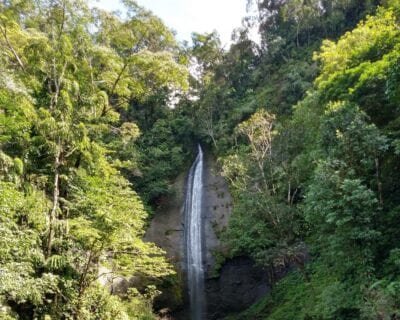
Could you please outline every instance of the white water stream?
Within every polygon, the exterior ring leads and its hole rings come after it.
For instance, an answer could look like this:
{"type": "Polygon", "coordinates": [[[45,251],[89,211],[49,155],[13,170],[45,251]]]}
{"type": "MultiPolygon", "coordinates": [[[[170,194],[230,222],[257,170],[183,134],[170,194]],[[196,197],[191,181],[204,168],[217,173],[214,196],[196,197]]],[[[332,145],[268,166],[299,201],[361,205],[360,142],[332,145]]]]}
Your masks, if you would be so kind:
{"type": "Polygon", "coordinates": [[[203,187],[203,153],[199,144],[197,157],[190,170],[187,184],[187,188],[185,208],[185,230],[186,252],[187,273],[190,304],[190,310],[191,320],[205,320],[205,305],[204,282],[203,255],[203,228],[202,209],[203,187]]]}

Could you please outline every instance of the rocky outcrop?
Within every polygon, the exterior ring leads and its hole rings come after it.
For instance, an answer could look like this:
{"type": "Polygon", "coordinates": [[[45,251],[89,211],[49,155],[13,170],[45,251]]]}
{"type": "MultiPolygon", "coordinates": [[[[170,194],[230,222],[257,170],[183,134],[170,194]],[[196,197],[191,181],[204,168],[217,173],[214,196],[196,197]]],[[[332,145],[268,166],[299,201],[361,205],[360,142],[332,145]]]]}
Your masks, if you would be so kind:
{"type": "Polygon", "coordinates": [[[173,188],[175,191],[174,196],[169,198],[165,203],[155,214],[145,235],[145,240],[148,241],[153,242],[165,250],[170,261],[174,264],[178,271],[180,271],[184,269],[184,227],[184,204],[187,173],[185,172],[178,176],[174,183],[173,188]]]}
{"type": "Polygon", "coordinates": [[[215,258],[219,253],[223,253],[225,250],[223,243],[219,240],[219,236],[223,230],[227,227],[229,218],[231,214],[233,205],[232,200],[226,181],[219,173],[219,171],[214,159],[209,155],[205,157],[203,183],[204,187],[203,202],[204,230],[205,245],[204,260],[206,271],[206,278],[210,278],[214,276],[218,262],[215,258]]]}
{"type": "MultiPolygon", "coordinates": [[[[219,176],[217,166],[212,156],[206,155],[204,161],[204,170],[203,183],[204,187],[203,202],[204,232],[204,252],[206,272],[206,278],[212,277],[215,272],[217,263],[214,253],[224,251],[223,246],[218,238],[219,234],[227,227],[228,220],[232,209],[232,200],[226,183],[223,177],[219,176]]],[[[178,177],[174,184],[175,196],[170,198],[156,213],[150,224],[145,236],[145,240],[153,242],[165,250],[169,259],[175,266],[180,275],[177,279],[185,279],[185,273],[184,220],[184,206],[187,171],[178,177]]],[[[161,307],[174,295],[167,289],[163,297],[161,297],[161,307]]],[[[178,284],[185,290],[185,282],[178,284]]],[[[172,290],[176,294],[177,287],[172,290]]]]}
{"type": "MultiPolygon", "coordinates": [[[[267,272],[255,266],[254,261],[244,256],[227,261],[221,266],[215,257],[222,255],[226,249],[219,239],[220,233],[227,227],[233,204],[226,181],[221,177],[216,163],[212,156],[206,155],[204,160],[203,193],[204,243],[204,257],[206,284],[206,295],[208,314],[207,319],[221,319],[226,314],[243,310],[249,306],[269,291],[269,287],[267,279],[267,272]]],[[[187,173],[178,176],[174,184],[175,196],[169,199],[165,205],[155,215],[146,234],[145,239],[153,242],[165,250],[170,260],[175,266],[178,272],[177,280],[173,281],[171,285],[166,284],[163,288],[164,293],[158,301],[158,307],[174,309],[174,319],[189,319],[184,309],[188,306],[184,299],[185,285],[185,280],[184,213],[184,204],[187,173]],[[180,301],[183,305],[180,310],[178,305],[180,301]]]]}
{"type": "Polygon", "coordinates": [[[243,311],[270,291],[270,287],[267,272],[261,268],[256,266],[253,260],[247,257],[236,257],[224,263],[217,278],[207,280],[206,285],[207,305],[208,315],[207,319],[223,319],[227,314],[243,311]]]}
{"type": "MultiPolygon", "coordinates": [[[[174,265],[177,272],[177,276],[166,279],[162,284],[157,284],[158,288],[162,291],[162,295],[158,297],[155,302],[155,309],[170,312],[184,312],[184,304],[186,290],[185,286],[184,271],[185,266],[184,259],[185,248],[184,247],[184,205],[186,181],[187,172],[183,172],[175,181],[173,187],[175,191],[174,196],[169,198],[161,208],[155,214],[145,235],[145,240],[153,242],[158,246],[166,251],[169,261],[174,265]]],[[[186,319],[184,316],[179,318],[186,319]]]]}

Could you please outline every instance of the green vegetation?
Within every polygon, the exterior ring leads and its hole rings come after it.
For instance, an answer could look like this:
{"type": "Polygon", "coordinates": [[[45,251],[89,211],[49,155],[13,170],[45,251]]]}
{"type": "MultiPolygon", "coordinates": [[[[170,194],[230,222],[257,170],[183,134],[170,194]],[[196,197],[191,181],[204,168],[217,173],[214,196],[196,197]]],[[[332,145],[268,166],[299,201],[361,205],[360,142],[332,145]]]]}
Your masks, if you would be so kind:
{"type": "Polygon", "coordinates": [[[85,2],[68,0],[43,1],[11,0],[0,3],[0,319],[155,319],[151,305],[162,289],[172,289],[178,305],[182,300],[179,283],[162,250],[142,240],[150,213],[162,214],[164,202],[174,195],[172,180],[189,166],[198,140],[215,155],[233,196],[234,208],[228,227],[220,236],[229,249],[227,256],[216,252],[218,262],[233,256],[247,255],[266,268],[272,282],[279,270],[293,266],[293,272],[273,285],[272,293],[240,315],[233,315],[228,319],[396,319],[400,317],[400,233],[397,226],[400,218],[400,8],[399,0],[313,0],[257,1],[258,15],[248,19],[234,34],[234,42],[228,51],[223,51],[217,34],[194,34],[192,47],[179,45],[170,30],[154,15],[130,0],[124,1],[126,12],[123,17],[89,7],[85,2]],[[119,295],[111,295],[109,286],[99,284],[104,277],[134,276],[138,285],[119,295]],[[262,43],[256,44],[248,38],[252,22],[258,22],[262,43]],[[190,63],[197,76],[188,73],[190,63]]]}
{"type": "MultiPolygon", "coordinates": [[[[201,85],[197,116],[208,128],[198,131],[203,140],[211,145],[220,162],[222,173],[229,182],[234,201],[234,212],[223,238],[230,248],[229,256],[248,255],[268,269],[272,280],[278,271],[290,266],[296,268],[288,277],[275,284],[271,293],[247,311],[228,319],[397,319],[400,315],[398,256],[399,234],[395,227],[399,218],[399,181],[400,68],[400,3],[396,1],[287,1],[258,1],[260,32],[263,41],[259,47],[248,39],[248,29],[244,27],[236,32],[236,41],[228,52],[222,53],[216,63],[205,69],[206,78],[201,85]]],[[[205,42],[203,46],[213,49],[213,43],[205,42]]]]}
{"type": "MultiPolygon", "coordinates": [[[[184,52],[178,47],[173,35],[158,18],[131,1],[125,1],[127,16],[123,19],[116,15],[90,8],[82,1],[3,1],[0,5],[0,206],[0,318],[11,319],[154,319],[152,301],[158,292],[152,283],[157,283],[157,279],[174,273],[162,250],[142,240],[147,220],[147,214],[141,199],[133,189],[133,176],[142,177],[142,172],[156,175],[161,184],[176,173],[176,167],[182,166],[187,152],[177,143],[164,146],[160,141],[167,140],[179,130],[186,130],[175,116],[173,124],[167,121],[176,112],[168,109],[168,98],[172,92],[188,90],[188,74],[184,52]],[[101,286],[98,280],[103,277],[114,278],[119,276],[133,276],[152,279],[146,288],[132,289],[123,296],[111,296],[107,286],[101,286]],[[165,157],[164,164],[148,163],[165,157]],[[158,136],[154,141],[148,141],[155,131],[158,136]],[[143,141],[150,150],[141,150],[143,141]],[[156,166],[164,171],[154,173],[156,166]]],[[[156,178],[145,177],[145,187],[135,187],[147,199],[152,200],[169,191],[169,185],[155,195],[148,195],[156,178]]]]}

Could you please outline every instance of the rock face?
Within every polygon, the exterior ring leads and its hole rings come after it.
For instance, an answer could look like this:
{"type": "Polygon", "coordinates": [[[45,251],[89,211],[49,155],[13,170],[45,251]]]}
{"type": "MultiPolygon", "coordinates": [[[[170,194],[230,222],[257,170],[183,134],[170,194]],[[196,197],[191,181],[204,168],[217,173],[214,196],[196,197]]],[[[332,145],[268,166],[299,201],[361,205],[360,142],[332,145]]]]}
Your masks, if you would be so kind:
{"type": "MultiPolygon", "coordinates": [[[[158,310],[167,310],[175,313],[184,309],[184,302],[186,289],[185,286],[185,276],[184,271],[185,265],[184,230],[184,210],[185,192],[187,173],[183,172],[174,182],[175,196],[168,199],[164,206],[156,212],[145,235],[145,240],[152,242],[166,251],[169,261],[174,265],[178,276],[174,279],[170,279],[158,286],[161,290],[164,293],[155,300],[155,308],[158,310]]],[[[184,315],[181,319],[187,319],[184,315]]]]}
{"type": "Polygon", "coordinates": [[[184,269],[184,227],[184,210],[185,192],[187,173],[185,172],[178,176],[173,186],[176,191],[174,197],[170,198],[161,209],[158,210],[153,218],[145,236],[145,240],[148,241],[153,242],[165,250],[170,261],[174,264],[178,271],[180,271],[184,269]]]}
{"type": "Polygon", "coordinates": [[[204,229],[205,247],[204,258],[206,278],[210,278],[214,273],[216,264],[215,257],[215,252],[224,252],[224,248],[218,237],[223,230],[227,227],[229,218],[232,212],[232,200],[226,181],[219,173],[214,159],[210,156],[206,156],[204,166],[204,173],[203,182],[204,186],[203,205],[204,229]]]}
{"type": "MultiPolygon", "coordinates": [[[[206,283],[207,319],[221,319],[226,314],[242,310],[248,307],[269,290],[266,272],[255,267],[251,259],[244,257],[236,258],[225,262],[217,273],[216,267],[218,262],[215,258],[215,253],[223,253],[225,249],[218,236],[227,226],[232,210],[232,201],[226,181],[218,173],[218,168],[212,156],[206,154],[204,159],[203,194],[204,244],[204,258],[206,283]]],[[[178,177],[174,184],[176,195],[168,201],[164,207],[156,213],[144,238],[155,243],[166,251],[169,258],[176,268],[182,281],[180,288],[186,293],[185,281],[184,206],[187,176],[187,172],[178,177]]],[[[176,299],[172,297],[176,293],[177,287],[169,289],[164,287],[165,292],[159,303],[160,308],[168,307],[179,311],[176,299]]],[[[175,319],[189,320],[187,313],[181,309],[179,315],[175,313],[175,319]]],[[[188,304],[184,299],[180,299],[182,309],[186,308],[188,304]]]]}
{"type": "Polygon", "coordinates": [[[218,278],[206,280],[206,293],[208,300],[207,308],[208,312],[208,319],[223,319],[223,317],[231,313],[239,312],[247,308],[261,297],[267,294],[270,290],[267,273],[263,269],[256,267],[254,261],[247,257],[237,257],[226,262],[222,267],[218,278]]]}
{"type": "MultiPolygon", "coordinates": [[[[204,227],[205,247],[204,258],[206,269],[206,274],[210,275],[214,269],[215,265],[215,259],[213,253],[216,251],[223,251],[223,247],[218,239],[218,235],[223,229],[227,227],[228,220],[232,210],[232,200],[226,183],[223,177],[219,175],[214,159],[210,156],[206,155],[204,161],[204,174],[203,179],[204,189],[203,207],[204,227]]],[[[145,240],[153,242],[165,250],[169,259],[176,267],[179,271],[184,271],[185,264],[184,255],[185,251],[184,242],[184,207],[187,172],[178,177],[173,185],[176,192],[175,197],[169,199],[162,209],[157,212],[151,222],[145,236],[145,240]]]]}

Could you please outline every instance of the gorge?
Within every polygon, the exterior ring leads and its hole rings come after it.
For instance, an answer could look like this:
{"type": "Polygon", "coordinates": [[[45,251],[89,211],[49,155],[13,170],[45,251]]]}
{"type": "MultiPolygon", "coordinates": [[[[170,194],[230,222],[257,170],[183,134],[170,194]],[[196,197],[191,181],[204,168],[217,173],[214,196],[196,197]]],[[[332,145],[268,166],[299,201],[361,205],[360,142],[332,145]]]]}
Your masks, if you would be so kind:
{"type": "Polygon", "coordinates": [[[217,261],[218,257],[226,253],[226,248],[219,237],[222,232],[227,228],[229,219],[232,213],[232,200],[227,183],[220,174],[220,170],[214,157],[209,152],[197,150],[197,155],[191,167],[177,178],[174,184],[176,192],[154,217],[146,234],[145,240],[154,242],[166,251],[169,258],[175,266],[180,280],[179,288],[164,287],[165,293],[158,298],[157,307],[161,309],[170,308],[174,319],[186,320],[200,316],[190,312],[189,307],[192,303],[189,290],[202,290],[202,307],[195,310],[203,309],[203,319],[221,319],[230,312],[243,310],[269,291],[270,287],[267,274],[262,268],[256,267],[254,261],[247,257],[239,257],[222,261],[217,261]],[[204,284],[199,286],[192,282],[188,281],[190,276],[195,277],[195,267],[190,271],[187,253],[189,244],[187,235],[190,227],[188,220],[190,214],[193,209],[199,214],[191,215],[197,222],[191,226],[197,229],[192,233],[203,239],[192,244],[197,251],[192,253],[200,254],[199,246],[201,246],[202,257],[197,256],[196,261],[202,260],[204,284]],[[200,189],[199,171],[202,167],[202,181],[200,189]],[[194,205],[193,200],[198,201],[202,200],[202,205],[194,205]],[[195,184],[196,170],[198,175],[195,184]],[[202,211],[200,218],[199,207],[202,211]]]}
{"type": "MultiPolygon", "coordinates": [[[[400,227],[400,151],[400,0],[239,0],[256,7],[234,32],[229,48],[222,44],[217,32],[193,33],[191,43],[181,42],[161,19],[134,0],[123,0],[122,12],[110,12],[92,7],[90,1],[58,0],[0,0],[0,318],[6,320],[139,320],[357,320],[400,319],[400,227]],[[259,43],[250,37],[255,25],[258,29],[259,43]]],[[[231,9],[221,10],[209,5],[224,22],[231,9]]],[[[174,15],[180,11],[168,1],[174,15]]],[[[185,0],[204,6],[206,1],[185,0]]]]}

